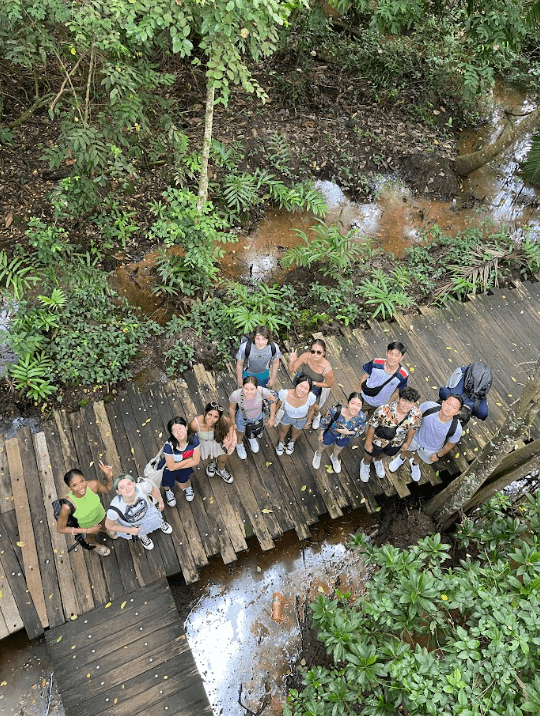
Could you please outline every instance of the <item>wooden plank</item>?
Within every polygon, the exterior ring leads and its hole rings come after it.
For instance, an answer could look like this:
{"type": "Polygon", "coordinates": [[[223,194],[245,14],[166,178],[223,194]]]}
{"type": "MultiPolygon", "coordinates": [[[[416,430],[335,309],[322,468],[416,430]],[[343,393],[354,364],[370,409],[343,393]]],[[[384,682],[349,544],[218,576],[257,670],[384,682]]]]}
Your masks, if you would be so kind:
{"type": "Polygon", "coordinates": [[[74,651],[85,648],[93,640],[95,647],[103,640],[107,641],[110,636],[122,628],[122,624],[129,625],[138,623],[136,618],[144,613],[153,614],[156,604],[162,611],[170,604],[166,595],[170,592],[166,578],[145,587],[141,588],[114,601],[108,606],[98,607],[74,622],[69,622],[54,629],[46,634],[48,649],[54,663],[66,666],[65,658],[69,661],[74,651]],[[59,641],[58,636],[63,637],[59,641]]]}
{"type": "MultiPolygon", "coordinates": [[[[192,511],[185,500],[177,500],[177,506],[173,508],[166,506],[164,511],[167,521],[173,526],[174,544],[183,573],[187,583],[192,583],[198,579],[198,569],[208,564],[208,558],[192,511]]],[[[151,393],[143,397],[147,411],[146,424],[141,426],[144,436],[145,443],[148,447],[147,454],[152,458],[164,444],[166,437],[166,430],[152,394],[151,393]]]]}
{"type": "MultiPolygon", "coordinates": [[[[63,426],[61,421],[48,421],[44,426],[44,432],[48,450],[50,464],[57,495],[63,498],[69,490],[62,477],[65,473],[77,464],[69,453],[65,458],[70,460],[66,466],[62,447],[68,444],[66,436],[62,439],[63,426]]],[[[69,563],[76,586],[76,597],[78,604],[77,614],[82,614],[94,608],[94,603],[90,581],[82,548],[77,545],[68,555],[67,551],[63,556],[69,563]]],[[[74,545],[74,540],[64,538],[70,547],[74,545]]]]}
{"type": "MultiPolygon", "coordinates": [[[[180,569],[180,565],[174,543],[175,535],[165,535],[158,529],[151,535],[154,542],[154,549],[152,553],[152,557],[160,555],[160,567],[162,572],[161,576],[177,574],[180,569]]],[[[157,451],[154,442],[152,433],[147,430],[148,426],[148,422],[151,418],[145,404],[143,394],[138,391],[132,391],[128,389],[127,396],[131,403],[135,418],[144,448],[147,459],[151,459],[157,451]]],[[[163,519],[167,518],[164,510],[163,515],[163,519]]]]}
{"type": "Polygon", "coordinates": [[[51,463],[44,432],[40,432],[33,436],[34,447],[39,478],[42,488],[46,512],[47,523],[49,528],[52,548],[65,621],[79,614],[79,605],[77,599],[73,572],[67,554],[68,548],[65,535],[58,533],[56,529],[57,523],[54,517],[51,503],[58,498],[51,467],[51,463]]]}
{"type": "Polygon", "coordinates": [[[20,539],[23,544],[22,548],[23,567],[28,588],[43,627],[48,627],[47,611],[44,596],[34,531],[25,483],[24,473],[17,438],[12,438],[5,442],[11,481],[20,539]]]}
{"type": "MultiPolygon", "coordinates": [[[[107,546],[111,547],[111,553],[101,564],[107,584],[109,600],[113,600],[130,590],[131,583],[124,587],[122,575],[126,571],[121,568],[122,556],[132,554],[134,559],[138,558],[146,564],[149,576],[145,583],[157,580],[165,576],[165,571],[161,563],[159,551],[148,552],[138,544],[132,551],[121,543],[131,544],[131,540],[118,539],[113,541],[109,538],[107,546]],[[118,557],[116,553],[117,545],[119,550],[118,557]]],[[[105,447],[102,442],[99,427],[96,423],[96,415],[92,405],[88,405],[81,410],[82,416],[82,423],[87,438],[85,443],[90,452],[97,479],[102,479],[102,472],[98,466],[100,460],[106,461],[105,447]]],[[[102,496],[106,509],[114,495],[112,489],[109,494],[102,496]]],[[[134,573],[130,569],[127,573],[130,583],[134,573]]]]}
{"type": "MultiPolygon", "coordinates": [[[[194,500],[189,503],[185,500],[182,492],[177,492],[177,508],[181,517],[187,526],[185,515],[187,511],[192,511],[192,524],[195,523],[206,554],[209,557],[222,553],[222,549],[215,521],[212,516],[207,513],[201,494],[195,472],[192,476],[192,484],[195,494],[194,500]]],[[[166,426],[169,420],[176,415],[182,415],[184,411],[179,409],[179,405],[171,405],[167,396],[157,389],[152,391],[152,403],[153,409],[160,417],[163,427],[164,436],[166,440],[166,426]]],[[[222,545],[226,552],[226,558],[233,562],[236,557],[229,540],[228,546],[222,545]]]]}
{"type": "MultiPolygon", "coordinates": [[[[207,477],[199,464],[191,477],[191,482],[196,492],[195,498],[191,505],[198,524],[200,517],[204,514],[208,524],[208,529],[212,532],[217,544],[217,548],[225,564],[236,561],[236,553],[231,538],[231,534],[234,530],[229,531],[226,526],[219,506],[216,501],[207,477]]],[[[164,410],[169,410],[171,415],[180,414],[184,415],[189,423],[192,403],[184,405],[174,393],[166,394],[159,385],[153,388],[154,402],[163,406],[164,410]]],[[[248,549],[244,539],[242,549],[248,549]]],[[[178,498],[183,499],[181,493],[178,498]]],[[[165,417],[163,411],[161,416],[165,417]]]]}
{"type": "MultiPolygon", "coordinates": [[[[11,588],[9,575],[2,560],[3,549],[0,553],[0,610],[1,614],[0,627],[1,640],[10,634],[16,632],[24,627],[24,621],[19,609],[11,588]]],[[[4,529],[3,525],[0,522],[0,531],[4,529]]]]}
{"type": "Polygon", "coordinates": [[[5,447],[4,440],[4,436],[0,435],[0,514],[10,510],[14,509],[13,502],[13,497],[5,447]]]}
{"type": "MultiPolygon", "coordinates": [[[[98,430],[104,457],[103,462],[112,466],[113,476],[120,474],[122,471],[120,459],[113,436],[113,430],[108,418],[103,401],[98,401],[92,405],[95,423],[98,430]]],[[[128,541],[120,539],[114,541],[114,549],[125,593],[133,592],[139,585],[135,568],[133,562],[135,551],[131,549],[128,541]]],[[[111,500],[106,500],[107,506],[111,500]]]]}
{"type": "MultiPolygon", "coordinates": [[[[28,588],[23,569],[16,554],[9,532],[7,522],[8,518],[16,516],[14,510],[0,516],[0,568],[9,581],[9,587],[29,639],[33,639],[43,633],[43,627],[28,588]]],[[[13,615],[11,624],[18,624],[13,615]]]]}
{"type": "MultiPolygon", "coordinates": [[[[82,414],[78,412],[66,416],[62,415],[61,419],[64,424],[64,434],[71,432],[77,451],[77,463],[84,474],[90,479],[97,478],[92,456],[87,443],[86,435],[82,426],[82,414]]],[[[100,557],[93,551],[83,550],[95,606],[106,604],[109,600],[109,594],[103,569],[102,560],[109,557],[100,557]]],[[[102,536],[98,535],[97,540],[102,536]]]]}
{"type": "MultiPolygon", "coordinates": [[[[207,499],[218,507],[224,528],[228,533],[234,551],[239,552],[247,550],[243,517],[243,511],[237,497],[234,487],[225,483],[218,475],[211,479],[203,473],[205,469],[201,460],[199,472],[199,480],[207,499]]],[[[170,403],[174,405],[178,398],[178,393],[169,385],[165,385],[162,390],[168,398],[170,403]]],[[[188,395],[182,403],[190,416],[195,416],[198,411],[188,395]]]]}
{"type": "MultiPolygon", "coordinates": [[[[47,512],[45,508],[44,497],[41,487],[32,438],[29,428],[25,427],[18,431],[18,444],[21,462],[24,466],[24,476],[26,491],[33,527],[42,587],[45,598],[48,625],[52,627],[64,622],[64,615],[55,562],[48,522],[47,512]]],[[[49,501],[48,508],[52,509],[49,501]]],[[[25,541],[24,535],[21,540],[25,541]]]]}

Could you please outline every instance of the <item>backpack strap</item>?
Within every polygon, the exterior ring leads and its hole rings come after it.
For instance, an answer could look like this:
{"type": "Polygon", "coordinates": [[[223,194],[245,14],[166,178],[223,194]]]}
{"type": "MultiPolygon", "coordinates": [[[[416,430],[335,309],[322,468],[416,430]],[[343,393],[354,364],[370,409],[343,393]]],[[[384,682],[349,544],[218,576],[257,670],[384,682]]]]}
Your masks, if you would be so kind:
{"type": "MultiPolygon", "coordinates": [[[[382,384],[376,387],[378,390],[377,394],[380,393],[383,388],[395,378],[397,377],[402,367],[399,363],[397,371],[393,374],[382,384]]],[[[368,386],[365,386],[372,390],[375,389],[368,386]]],[[[367,383],[369,379],[370,375],[366,380],[365,383],[367,383]]],[[[374,397],[376,396],[372,396],[370,397],[374,397]]]]}
{"type": "MultiPolygon", "coordinates": [[[[454,416],[449,427],[444,440],[443,447],[448,440],[449,436],[454,434],[457,427],[459,421],[457,416],[454,416]]],[[[423,418],[440,411],[441,407],[442,406],[438,405],[427,409],[427,410],[422,413],[423,418]]]]}
{"type": "Polygon", "coordinates": [[[335,407],[335,411],[333,416],[332,417],[330,422],[324,431],[325,435],[332,427],[337,421],[341,415],[342,407],[342,405],[338,403],[333,407],[335,407]]]}
{"type": "MultiPolygon", "coordinates": [[[[245,341],[246,347],[245,346],[244,365],[244,370],[248,369],[249,356],[251,351],[252,346],[252,342],[249,338],[245,341]]],[[[271,360],[275,359],[277,351],[277,345],[272,341],[270,342],[271,352],[271,360]]]]}
{"type": "Polygon", "coordinates": [[[121,512],[121,510],[115,506],[111,504],[110,504],[108,508],[108,509],[112,510],[117,513],[124,522],[128,522],[128,521],[125,514],[121,512]]]}

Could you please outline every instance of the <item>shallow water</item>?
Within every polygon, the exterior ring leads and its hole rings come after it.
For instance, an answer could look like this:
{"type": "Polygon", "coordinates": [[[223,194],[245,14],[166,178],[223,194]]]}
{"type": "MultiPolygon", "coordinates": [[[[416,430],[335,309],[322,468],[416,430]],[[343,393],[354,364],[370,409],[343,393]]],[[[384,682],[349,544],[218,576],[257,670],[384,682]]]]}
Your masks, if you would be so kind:
{"type": "Polygon", "coordinates": [[[324,520],[312,529],[312,539],[301,543],[292,535],[287,535],[276,545],[276,549],[263,553],[253,548],[232,566],[214,565],[204,570],[196,586],[195,603],[185,623],[187,637],[215,714],[234,716],[239,714],[238,694],[241,687],[243,703],[256,713],[266,693],[273,700],[266,713],[280,713],[286,695],[285,678],[300,650],[301,638],[297,614],[302,614],[305,604],[314,601],[320,593],[331,594],[338,588],[342,593],[350,592],[355,598],[363,593],[366,572],[359,550],[351,551],[345,546],[349,534],[359,529],[369,532],[372,521],[360,510],[333,522],[324,520]],[[272,621],[272,599],[276,591],[284,596],[283,621],[272,621]]]}

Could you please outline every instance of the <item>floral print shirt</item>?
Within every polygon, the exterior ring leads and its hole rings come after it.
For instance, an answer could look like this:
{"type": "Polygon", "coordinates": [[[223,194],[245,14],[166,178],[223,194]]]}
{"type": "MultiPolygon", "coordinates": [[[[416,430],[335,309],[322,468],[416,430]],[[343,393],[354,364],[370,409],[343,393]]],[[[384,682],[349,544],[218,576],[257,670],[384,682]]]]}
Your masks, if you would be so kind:
{"type": "Polygon", "coordinates": [[[368,423],[368,427],[376,428],[380,426],[390,428],[397,427],[395,439],[389,440],[373,435],[373,444],[379,447],[385,447],[389,445],[397,447],[403,444],[406,440],[409,429],[417,430],[420,426],[422,418],[422,414],[419,407],[414,405],[405,419],[400,425],[400,419],[397,413],[397,401],[380,406],[373,414],[368,423]]]}
{"type": "MultiPolygon", "coordinates": [[[[336,421],[334,421],[330,429],[334,433],[341,436],[341,434],[336,432],[337,429],[346,429],[354,432],[354,434],[346,437],[357,437],[363,432],[366,424],[366,416],[361,410],[357,417],[351,418],[347,420],[342,412],[336,421]]],[[[336,406],[334,406],[321,418],[320,429],[324,431],[331,423],[336,413],[336,406]]]]}

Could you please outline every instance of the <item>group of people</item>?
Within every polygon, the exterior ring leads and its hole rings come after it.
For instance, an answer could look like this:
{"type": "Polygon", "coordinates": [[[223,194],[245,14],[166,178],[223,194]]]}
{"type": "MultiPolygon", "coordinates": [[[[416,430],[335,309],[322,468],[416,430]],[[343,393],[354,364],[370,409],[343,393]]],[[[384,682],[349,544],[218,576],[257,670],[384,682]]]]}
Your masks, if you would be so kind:
{"type": "Polygon", "coordinates": [[[293,377],[293,388],[274,390],[281,353],[266,327],[260,326],[242,341],[236,357],[238,387],[229,395],[229,412],[217,402],[209,402],[202,413],[189,422],[181,416],[172,417],[167,426],[168,438],[161,451],[157,467],[161,474],[161,491],[156,484],[123,473],[113,480],[111,467],[99,462],[107,481],[89,480],[77,469],[69,470],[64,479],[70,490],[59,513],[57,530],[65,534],[84,534],[97,554],[104,557],[111,551],[103,544],[96,544],[95,535],[102,530],[111,538],[137,539],[146,550],[154,546],[149,534],[158,529],[169,535],[173,529],[163,518],[164,505],[176,506],[175,486],[179,487],[188,503],[195,498],[190,476],[201,460],[206,460],[206,475],[217,476],[229,484],[234,480],[228,469],[228,459],[235,452],[242,461],[247,458],[244,436],[252,453],[257,453],[265,425],[277,428],[276,455],[292,455],[297,440],[305,428],[318,429],[318,445],[312,460],[312,467],[319,470],[324,449],[331,448],[330,460],[335,473],[341,472],[340,453],[351,441],[366,432],[359,479],[368,482],[372,463],[377,477],[385,476],[384,457],[392,458],[387,467],[392,473],[407,461],[410,466],[412,480],[420,481],[420,462],[432,464],[452,450],[462,436],[462,425],[473,415],[485,420],[488,413],[486,397],[491,381],[491,368],[478,363],[459,368],[440,391],[439,402],[430,400],[419,403],[421,393],[408,385],[409,375],[402,363],[407,348],[397,340],[388,344],[385,358],[376,358],[364,364],[358,386],[343,405],[338,403],[322,411],[335,379],[323,339],[313,340],[308,351],[299,355],[295,350],[290,353],[288,368],[293,377]],[[106,511],[101,502],[100,494],[115,493],[106,511]],[[471,382],[482,383],[482,392],[471,393],[471,382]]]}

